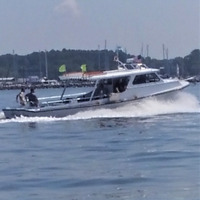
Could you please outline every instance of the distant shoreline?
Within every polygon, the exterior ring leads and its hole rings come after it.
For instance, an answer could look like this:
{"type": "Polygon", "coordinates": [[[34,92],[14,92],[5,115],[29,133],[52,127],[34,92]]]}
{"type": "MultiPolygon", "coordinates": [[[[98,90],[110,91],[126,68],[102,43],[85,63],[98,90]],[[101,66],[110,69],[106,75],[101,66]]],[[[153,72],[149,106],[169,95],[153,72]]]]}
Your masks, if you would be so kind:
{"type": "Polygon", "coordinates": [[[0,86],[0,90],[8,90],[21,89],[23,87],[26,89],[30,89],[32,87],[37,89],[41,89],[56,88],[60,88],[64,86],[62,84],[58,85],[52,85],[48,84],[50,85],[36,84],[13,84],[11,85],[4,85],[0,86]]]}

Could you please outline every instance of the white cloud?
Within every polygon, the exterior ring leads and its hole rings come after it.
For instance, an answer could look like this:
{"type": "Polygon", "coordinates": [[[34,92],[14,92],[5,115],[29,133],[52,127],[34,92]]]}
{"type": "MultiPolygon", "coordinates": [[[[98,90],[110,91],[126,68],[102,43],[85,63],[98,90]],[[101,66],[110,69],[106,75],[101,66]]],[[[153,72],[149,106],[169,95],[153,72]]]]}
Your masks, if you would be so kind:
{"type": "Polygon", "coordinates": [[[80,10],[78,4],[76,0],[64,0],[54,8],[56,9],[55,10],[58,12],[69,12],[74,15],[77,16],[81,15],[80,14],[80,10]]]}

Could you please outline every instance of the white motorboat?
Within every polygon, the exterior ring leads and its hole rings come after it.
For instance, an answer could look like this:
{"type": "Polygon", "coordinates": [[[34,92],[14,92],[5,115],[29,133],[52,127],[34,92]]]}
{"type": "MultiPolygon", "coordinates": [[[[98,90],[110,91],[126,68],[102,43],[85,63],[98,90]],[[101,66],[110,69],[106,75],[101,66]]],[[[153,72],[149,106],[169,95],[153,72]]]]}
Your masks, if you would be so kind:
{"type": "Polygon", "coordinates": [[[58,100],[41,101],[39,107],[32,107],[28,106],[13,108],[8,107],[3,109],[4,114],[6,118],[10,118],[22,116],[34,117],[39,116],[58,117],[62,117],[75,114],[75,113],[83,111],[101,108],[113,108],[121,106],[128,102],[135,101],[154,96],[171,96],[178,91],[188,86],[189,82],[177,79],[162,79],[159,74],[157,69],[152,68],[148,68],[145,64],[133,62],[133,59],[128,59],[128,63],[122,63],[117,59],[115,60],[118,64],[118,69],[114,70],[98,72],[82,73],[77,72],[75,73],[66,73],[59,78],[67,83],[66,84],[58,100]],[[87,92],[80,93],[69,95],[65,94],[69,85],[77,84],[78,86],[92,88],[87,92]]]}

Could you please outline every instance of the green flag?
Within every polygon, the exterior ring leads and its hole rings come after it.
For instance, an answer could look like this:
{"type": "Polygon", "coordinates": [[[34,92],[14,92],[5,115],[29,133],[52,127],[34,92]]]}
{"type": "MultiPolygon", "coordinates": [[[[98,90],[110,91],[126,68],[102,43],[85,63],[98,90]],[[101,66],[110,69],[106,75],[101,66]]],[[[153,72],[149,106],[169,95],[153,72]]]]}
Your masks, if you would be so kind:
{"type": "Polygon", "coordinates": [[[86,64],[82,64],[81,67],[82,72],[85,73],[87,71],[86,66],[86,64]]]}
{"type": "Polygon", "coordinates": [[[66,72],[66,68],[65,64],[61,65],[59,68],[59,72],[66,72]]]}

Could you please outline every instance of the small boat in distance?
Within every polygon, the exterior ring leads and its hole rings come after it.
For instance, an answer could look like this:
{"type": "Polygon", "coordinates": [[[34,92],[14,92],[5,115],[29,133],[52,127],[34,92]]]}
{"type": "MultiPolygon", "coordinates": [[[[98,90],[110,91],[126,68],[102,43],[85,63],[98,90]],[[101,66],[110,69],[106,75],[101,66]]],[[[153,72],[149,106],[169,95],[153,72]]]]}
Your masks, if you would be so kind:
{"type": "Polygon", "coordinates": [[[102,108],[114,108],[122,106],[129,102],[135,101],[154,96],[170,97],[178,91],[188,86],[189,82],[177,79],[162,79],[158,73],[159,69],[148,68],[144,63],[134,62],[134,59],[128,59],[126,63],[123,63],[116,58],[114,59],[118,64],[118,68],[114,70],[104,71],[99,72],[81,73],[77,72],[73,73],[66,73],[59,78],[66,83],[62,93],[57,100],[50,99],[49,101],[41,101],[39,107],[30,107],[29,105],[22,107],[12,108],[8,107],[3,109],[4,114],[6,118],[11,118],[23,116],[34,117],[38,116],[57,117],[62,117],[75,114],[82,111],[91,110],[102,108]],[[85,92],[66,95],[67,86],[76,84],[83,87],[87,87],[89,91],[85,92]]]}

